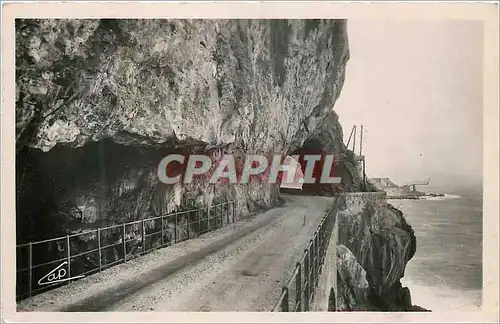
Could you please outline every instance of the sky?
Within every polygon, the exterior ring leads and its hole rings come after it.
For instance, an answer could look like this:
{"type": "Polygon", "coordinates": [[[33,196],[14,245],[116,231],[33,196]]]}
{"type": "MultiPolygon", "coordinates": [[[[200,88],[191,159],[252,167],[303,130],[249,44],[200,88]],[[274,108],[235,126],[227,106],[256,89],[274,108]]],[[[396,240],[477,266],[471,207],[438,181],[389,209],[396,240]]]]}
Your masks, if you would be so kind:
{"type": "Polygon", "coordinates": [[[346,71],[346,79],[339,99],[334,108],[338,114],[344,130],[344,142],[346,142],[353,125],[364,124],[363,151],[366,158],[366,172],[369,177],[388,177],[399,184],[431,178],[431,184],[447,186],[456,184],[481,183],[482,179],[482,65],[483,45],[482,24],[471,21],[359,21],[349,20],[348,25],[350,56],[346,71]]]}

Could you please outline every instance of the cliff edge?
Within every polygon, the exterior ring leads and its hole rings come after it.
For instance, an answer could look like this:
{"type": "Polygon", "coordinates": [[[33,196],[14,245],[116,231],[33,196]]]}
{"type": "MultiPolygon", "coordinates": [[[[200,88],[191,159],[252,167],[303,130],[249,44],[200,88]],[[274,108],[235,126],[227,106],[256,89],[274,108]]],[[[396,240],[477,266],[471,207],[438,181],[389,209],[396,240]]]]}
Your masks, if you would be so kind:
{"type": "Polygon", "coordinates": [[[427,311],[412,303],[410,291],[407,287],[402,287],[400,280],[404,275],[406,265],[414,255],[416,251],[416,239],[413,229],[406,221],[402,213],[387,202],[386,193],[382,192],[374,193],[354,193],[346,196],[344,209],[338,214],[337,281],[338,292],[336,299],[337,311],[427,311]]]}

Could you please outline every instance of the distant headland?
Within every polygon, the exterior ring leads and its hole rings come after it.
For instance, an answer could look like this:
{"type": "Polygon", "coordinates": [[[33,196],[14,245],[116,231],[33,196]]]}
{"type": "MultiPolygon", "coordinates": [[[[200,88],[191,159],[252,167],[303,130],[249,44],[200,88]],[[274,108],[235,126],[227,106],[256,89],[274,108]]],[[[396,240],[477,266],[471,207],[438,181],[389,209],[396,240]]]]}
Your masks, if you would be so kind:
{"type": "Polygon", "coordinates": [[[378,190],[385,191],[388,199],[425,199],[429,197],[442,197],[445,195],[442,193],[428,193],[416,190],[416,186],[424,186],[430,184],[430,178],[424,182],[416,182],[410,183],[400,186],[395,183],[388,178],[370,178],[370,183],[372,183],[378,190]]]}

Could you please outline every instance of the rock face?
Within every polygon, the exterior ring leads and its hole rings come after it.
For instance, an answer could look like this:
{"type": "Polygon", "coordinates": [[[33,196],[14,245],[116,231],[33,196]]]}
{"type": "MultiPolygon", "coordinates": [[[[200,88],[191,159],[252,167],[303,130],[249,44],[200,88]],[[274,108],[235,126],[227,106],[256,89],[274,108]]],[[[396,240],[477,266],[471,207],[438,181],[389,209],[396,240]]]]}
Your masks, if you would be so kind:
{"type": "Polygon", "coordinates": [[[170,142],[179,143],[193,142],[205,146],[221,146],[234,143],[249,151],[264,152],[286,152],[300,146],[331,111],[342,87],[348,54],[345,21],[255,20],[160,20],[20,20],[17,25],[17,87],[17,136],[22,142],[45,152],[62,142],[73,147],[111,137],[116,143],[169,146],[170,142]]]}
{"type": "Polygon", "coordinates": [[[338,216],[339,237],[337,250],[338,282],[339,292],[337,296],[338,310],[407,311],[414,310],[408,288],[402,287],[400,281],[403,276],[407,262],[412,258],[416,250],[416,238],[412,229],[405,220],[401,212],[387,203],[385,197],[385,193],[360,193],[348,195],[345,202],[345,209],[340,212],[338,216]]]}
{"type": "Polygon", "coordinates": [[[343,245],[337,245],[337,291],[336,306],[338,311],[355,311],[370,310],[370,302],[369,298],[370,292],[370,287],[366,277],[366,271],[358,262],[356,258],[348,248],[343,245]]]}
{"type": "MultiPolygon", "coordinates": [[[[202,183],[165,185],[157,180],[157,167],[162,157],[172,153],[208,153],[215,159],[228,152],[242,157],[246,154],[285,155],[300,149],[306,141],[330,142],[331,153],[344,152],[341,128],[333,107],[342,87],[349,54],[345,20],[22,20],[16,20],[16,114],[18,213],[18,235],[26,240],[65,233],[68,228],[78,229],[103,223],[114,223],[155,216],[186,205],[207,206],[218,200],[237,200],[239,214],[244,215],[260,207],[269,207],[279,202],[278,185],[255,182],[248,185],[231,185],[202,183]],[[318,130],[329,129],[325,134],[318,130]]],[[[355,187],[350,179],[346,186],[355,187]]]]}

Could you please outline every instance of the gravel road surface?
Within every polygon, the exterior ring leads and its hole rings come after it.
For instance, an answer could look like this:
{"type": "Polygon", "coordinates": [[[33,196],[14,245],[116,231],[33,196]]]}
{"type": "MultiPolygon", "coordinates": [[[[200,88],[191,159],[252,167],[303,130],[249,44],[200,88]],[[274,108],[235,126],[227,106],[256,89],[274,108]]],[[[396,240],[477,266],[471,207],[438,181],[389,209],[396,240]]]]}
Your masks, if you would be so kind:
{"type": "Polygon", "coordinates": [[[160,250],[58,288],[22,301],[18,303],[18,311],[234,311],[268,311],[273,307],[281,292],[281,286],[288,280],[294,269],[295,264],[302,256],[303,251],[317,227],[333,198],[308,196],[283,195],[286,205],[269,210],[202,236],[160,250]]]}

